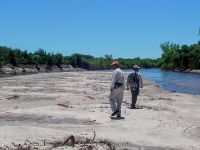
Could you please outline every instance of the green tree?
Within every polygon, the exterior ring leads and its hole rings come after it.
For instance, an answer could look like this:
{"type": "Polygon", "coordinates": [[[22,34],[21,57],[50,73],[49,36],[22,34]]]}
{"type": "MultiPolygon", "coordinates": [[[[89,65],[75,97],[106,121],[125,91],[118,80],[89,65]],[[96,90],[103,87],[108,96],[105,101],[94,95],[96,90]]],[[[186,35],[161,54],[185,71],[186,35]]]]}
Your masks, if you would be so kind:
{"type": "Polygon", "coordinates": [[[61,68],[61,64],[63,64],[63,58],[62,54],[57,53],[57,54],[54,55],[54,57],[55,65],[56,65],[60,68],[61,68]]]}
{"type": "Polygon", "coordinates": [[[39,64],[41,63],[41,59],[40,55],[34,54],[33,56],[32,54],[32,59],[33,63],[38,65],[39,64]]]}
{"type": "Polygon", "coordinates": [[[41,57],[41,64],[43,64],[47,63],[47,56],[48,58],[46,51],[42,49],[39,49],[33,54],[38,55],[41,57]]]}
{"type": "Polygon", "coordinates": [[[70,63],[72,66],[76,68],[81,67],[81,60],[82,62],[81,58],[81,54],[72,54],[70,58],[70,63]]]}
{"type": "MultiPolygon", "coordinates": [[[[34,65],[38,66],[40,64],[44,64],[48,65],[48,68],[51,69],[51,66],[56,65],[61,68],[61,64],[66,64],[71,65],[77,68],[77,67],[81,68],[94,70],[105,69],[110,69],[110,65],[113,60],[112,55],[105,55],[102,57],[94,57],[90,55],[86,55],[75,53],[77,54],[73,54],[70,56],[63,56],[63,55],[59,53],[53,54],[55,53],[48,53],[44,50],[43,49],[39,49],[33,53],[32,53],[18,49],[14,49],[6,47],[0,46],[0,60],[1,66],[10,63],[16,66],[17,65],[21,65],[21,64],[25,65],[27,64],[34,65]]],[[[122,68],[131,68],[134,64],[138,64],[142,67],[147,67],[147,68],[156,66],[157,61],[153,59],[142,59],[138,57],[134,58],[127,59],[121,58],[117,59],[120,63],[122,68]]],[[[193,56],[193,53],[189,54],[193,56]]]]}
{"type": "Polygon", "coordinates": [[[178,57],[177,58],[177,53],[179,49],[179,45],[175,44],[171,43],[173,44],[171,44],[168,42],[165,43],[160,45],[161,49],[162,49],[163,53],[160,60],[160,65],[162,69],[172,70],[178,65],[176,61],[176,60],[178,57]]]}
{"type": "Polygon", "coordinates": [[[15,52],[11,50],[9,54],[8,60],[9,58],[9,63],[15,66],[17,66],[17,61],[15,52]]]}

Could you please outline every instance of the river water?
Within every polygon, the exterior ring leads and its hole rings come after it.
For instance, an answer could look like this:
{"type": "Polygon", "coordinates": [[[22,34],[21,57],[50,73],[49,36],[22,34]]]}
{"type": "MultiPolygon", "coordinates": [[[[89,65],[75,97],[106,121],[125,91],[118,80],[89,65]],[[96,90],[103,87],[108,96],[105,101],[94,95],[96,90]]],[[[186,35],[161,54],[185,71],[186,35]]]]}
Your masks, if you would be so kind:
{"type": "MultiPolygon", "coordinates": [[[[141,69],[140,72],[145,78],[151,80],[155,82],[161,87],[171,92],[176,92],[192,94],[200,94],[200,74],[194,73],[187,73],[177,72],[167,71],[163,71],[159,69],[141,69]]],[[[124,70],[124,71],[129,73],[132,71],[130,70],[124,70]]]]}

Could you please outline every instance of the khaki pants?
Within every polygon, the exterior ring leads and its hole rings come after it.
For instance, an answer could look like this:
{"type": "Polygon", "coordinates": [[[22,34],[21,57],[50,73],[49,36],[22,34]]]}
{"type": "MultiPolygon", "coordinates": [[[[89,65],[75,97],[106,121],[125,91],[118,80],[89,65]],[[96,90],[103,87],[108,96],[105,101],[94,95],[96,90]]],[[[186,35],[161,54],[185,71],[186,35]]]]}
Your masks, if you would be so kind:
{"type": "Polygon", "coordinates": [[[137,89],[131,89],[132,97],[132,101],[131,108],[136,108],[136,106],[135,106],[137,101],[137,97],[139,93],[139,88],[135,88],[137,89]]]}
{"type": "Polygon", "coordinates": [[[110,93],[110,99],[109,97],[110,102],[111,110],[114,112],[118,110],[120,115],[121,113],[121,106],[123,101],[124,87],[122,86],[116,89],[112,89],[114,90],[110,93]]]}

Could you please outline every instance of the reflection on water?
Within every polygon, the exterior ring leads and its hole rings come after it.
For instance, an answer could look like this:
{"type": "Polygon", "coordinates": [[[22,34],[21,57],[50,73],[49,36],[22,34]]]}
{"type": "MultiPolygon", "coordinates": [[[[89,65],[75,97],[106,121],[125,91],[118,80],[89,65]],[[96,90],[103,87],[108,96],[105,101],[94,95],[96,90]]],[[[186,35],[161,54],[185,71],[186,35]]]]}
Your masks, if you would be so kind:
{"type": "MultiPolygon", "coordinates": [[[[194,73],[183,73],[179,72],[163,71],[159,69],[141,69],[140,72],[145,78],[149,79],[154,81],[162,87],[169,91],[174,91],[182,93],[196,94],[200,94],[200,74],[194,73]]],[[[132,70],[126,70],[126,72],[130,72],[132,70]]]]}

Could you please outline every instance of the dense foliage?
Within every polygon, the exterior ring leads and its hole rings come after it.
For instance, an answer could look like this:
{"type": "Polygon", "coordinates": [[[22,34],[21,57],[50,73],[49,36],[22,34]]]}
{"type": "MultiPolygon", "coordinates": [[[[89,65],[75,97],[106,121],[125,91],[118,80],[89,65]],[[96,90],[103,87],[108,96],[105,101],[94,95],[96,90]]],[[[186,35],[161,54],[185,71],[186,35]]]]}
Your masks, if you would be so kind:
{"type": "MultiPolygon", "coordinates": [[[[0,46],[0,67],[7,64],[11,64],[15,66],[24,65],[28,64],[31,65],[35,65],[44,64],[49,66],[56,65],[59,67],[63,64],[66,64],[71,65],[76,68],[81,68],[93,70],[106,69],[110,68],[110,65],[113,60],[112,55],[104,55],[103,57],[99,57],[97,58],[90,55],[74,54],[70,56],[63,56],[63,55],[59,53],[53,54],[55,53],[48,53],[44,50],[43,49],[39,49],[33,53],[27,51],[23,51],[19,49],[14,49],[6,47],[0,46]]],[[[137,64],[140,66],[147,68],[157,67],[158,59],[142,59],[138,58],[130,59],[125,59],[121,58],[117,59],[120,63],[122,68],[129,68],[135,64],[137,64]]]]}
{"type": "Polygon", "coordinates": [[[33,65],[42,64],[46,64],[50,66],[55,65],[59,66],[61,64],[69,62],[67,57],[63,57],[62,54],[57,53],[57,54],[52,53],[48,53],[45,51],[41,49],[40,49],[34,52],[36,53],[32,53],[25,51],[23,51],[19,49],[13,49],[6,47],[2,47],[1,45],[0,50],[0,65],[2,66],[8,64],[8,63],[14,65],[14,66],[23,65],[28,65],[26,64],[33,65]]]}
{"type": "MultiPolygon", "coordinates": [[[[59,67],[63,64],[71,65],[76,68],[82,68],[92,70],[109,69],[110,65],[113,60],[112,55],[105,55],[102,57],[94,57],[90,55],[84,55],[76,53],[69,56],[64,56],[59,53],[47,53],[44,49],[39,49],[32,53],[27,51],[23,51],[19,49],[14,49],[6,47],[0,46],[0,67],[1,67],[7,64],[11,64],[15,66],[24,65],[46,65],[51,66],[55,65],[59,67]]],[[[118,58],[117,60],[120,62],[122,68],[131,68],[135,64],[136,64],[144,68],[154,68],[159,67],[166,70],[175,70],[200,69],[200,40],[198,43],[190,45],[191,46],[185,45],[179,46],[179,45],[167,42],[160,45],[161,49],[162,49],[163,53],[160,59],[142,59],[138,57],[131,59],[118,58]]]]}
{"type": "Polygon", "coordinates": [[[198,43],[190,45],[191,46],[185,45],[179,46],[179,45],[171,43],[171,44],[167,42],[168,43],[161,44],[161,48],[163,52],[163,53],[160,59],[158,66],[162,68],[162,69],[171,70],[175,70],[175,69],[179,70],[196,69],[200,69],[200,40],[198,43]]]}

